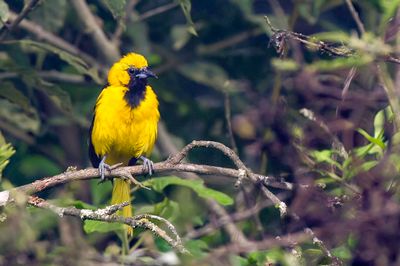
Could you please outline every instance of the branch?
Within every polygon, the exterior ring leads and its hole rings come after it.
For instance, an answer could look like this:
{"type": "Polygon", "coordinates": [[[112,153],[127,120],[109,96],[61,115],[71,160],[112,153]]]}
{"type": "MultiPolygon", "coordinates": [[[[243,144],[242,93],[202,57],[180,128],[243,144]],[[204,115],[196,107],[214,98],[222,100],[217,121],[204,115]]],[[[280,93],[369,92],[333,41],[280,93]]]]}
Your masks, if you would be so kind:
{"type": "Polygon", "coordinates": [[[26,4],[21,12],[9,26],[5,26],[2,30],[3,30],[0,35],[0,40],[2,40],[6,37],[7,33],[12,31],[28,14],[31,10],[33,10],[35,6],[39,3],[39,0],[31,0],[26,4]]]}
{"type": "MultiPolygon", "coordinates": [[[[293,189],[293,184],[276,180],[271,177],[255,174],[248,169],[232,150],[220,143],[209,141],[194,141],[179,152],[165,161],[154,164],[154,171],[161,174],[173,171],[180,172],[188,172],[209,175],[217,175],[230,177],[238,179],[246,177],[250,181],[258,184],[261,180],[265,186],[266,185],[277,188],[289,190],[293,189]],[[236,169],[205,165],[186,163],[180,163],[192,147],[212,147],[223,151],[240,169],[236,169]]],[[[41,179],[34,182],[8,190],[0,192],[0,207],[13,200],[12,194],[20,192],[29,195],[63,184],[68,183],[73,181],[84,180],[99,178],[99,171],[95,168],[88,168],[80,170],[70,168],[63,173],[53,176],[41,179]]],[[[132,177],[135,176],[147,174],[147,170],[141,166],[117,167],[121,164],[117,164],[112,167],[111,171],[105,173],[105,177],[111,179],[117,177],[130,180],[135,184],[144,187],[132,177]]]]}
{"type": "Polygon", "coordinates": [[[366,34],[365,33],[365,28],[359,16],[359,15],[355,9],[355,8],[351,0],[345,0],[346,3],[353,18],[354,19],[361,34],[362,35],[366,34]]]}
{"type": "Polygon", "coordinates": [[[151,17],[165,12],[179,6],[179,3],[174,1],[172,2],[155,8],[147,11],[141,14],[137,20],[140,21],[147,19],[151,17]]]}
{"type": "Polygon", "coordinates": [[[306,241],[310,239],[310,235],[305,232],[299,231],[301,232],[294,233],[279,237],[271,238],[266,239],[258,241],[250,241],[243,245],[235,243],[220,247],[213,250],[209,257],[210,258],[220,257],[224,256],[225,257],[227,253],[234,254],[244,253],[248,253],[253,252],[257,250],[266,250],[278,246],[285,246],[289,247],[302,242],[306,241]]]}
{"type": "MultiPolygon", "coordinates": [[[[319,51],[331,55],[341,57],[353,57],[357,56],[357,52],[353,49],[344,45],[341,43],[329,43],[318,40],[316,38],[292,31],[277,29],[273,27],[268,17],[265,16],[266,23],[270,28],[273,34],[270,38],[270,43],[276,50],[278,54],[284,54],[287,44],[287,40],[290,39],[294,40],[306,45],[306,46],[314,48],[319,51]]],[[[384,54],[376,57],[375,61],[383,61],[398,64],[400,64],[400,59],[396,57],[391,54],[384,54]]]]}
{"type": "Polygon", "coordinates": [[[111,42],[114,43],[115,46],[118,47],[120,46],[121,37],[126,28],[126,25],[129,20],[130,16],[130,14],[133,9],[138,3],[140,1],[136,0],[131,0],[126,3],[125,10],[126,10],[121,18],[117,21],[118,23],[116,28],[111,38],[111,42]]]}
{"type": "MultiPolygon", "coordinates": [[[[37,72],[38,76],[47,80],[63,82],[75,84],[83,84],[87,81],[85,81],[85,77],[83,75],[66,73],[53,70],[49,70],[51,71],[39,71],[37,72]]],[[[16,72],[2,72],[4,73],[0,73],[0,80],[4,79],[19,78],[20,74],[16,72]]]]}
{"type": "Polygon", "coordinates": [[[198,229],[190,231],[186,234],[185,239],[192,239],[200,237],[211,233],[223,226],[231,222],[235,222],[239,221],[244,220],[255,214],[258,214],[263,208],[269,207],[274,204],[269,201],[261,201],[263,202],[258,202],[251,208],[239,211],[230,215],[218,217],[220,218],[214,222],[210,222],[210,223],[198,229]]]}
{"type": "MultiPolygon", "coordinates": [[[[76,55],[80,56],[83,60],[91,65],[101,69],[105,72],[105,67],[98,64],[96,59],[80,50],[76,47],[63,39],[44,29],[40,25],[33,22],[27,19],[24,19],[20,22],[19,27],[35,35],[37,39],[45,41],[57,47],[76,55]]],[[[10,21],[15,21],[18,17],[16,13],[10,12],[9,17],[10,21]]]]}
{"type": "Polygon", "coordinates": [[[313,244],[316,244],[323,252],[326,256],[330,258],[333,262],[334,263],[330,265],[343,265],[343,263],[338,257],[334,256],[331,252],[326,246],[323,241],[318,238],[315,234],[311,228],[307,228],[303,231],[308,234],[312,237],[313,244]]]}
{"type": "Polygon", "coordinates": [[[92,13],[89,8],[85,0],[72,0],[71,2],[75,8],[77,15],[86,29],[85,30],[91,37],[99,53],[104,56],[107,63],[112,63],[121,56],[115,44],[107,38],[101,27],[100,27],[96,18],[92,13]]]}
{"type": "Polygon", "coordinates": [[[173,247],[182,253],[189,253],[182,244],[182,242],[173,225],[163,218],[155,215],[139,215],[132,217],[125,217],[114,214],[116,212],[129,204],[128,202],[109,206],[105,208],[96,210],[82,209],[78,209],[74,207],[58,207],[38,197],[31,196],[28,200],[28,203],[36,207],[51,210],[59,216],[62,217],[65,215],[77,217],[82,220],[93,220],[106,222],[110,223],[115,222],[126,224],[134,228],[139,227],[149,230],[169,243],[173,247]],[[150,219],[161,221],[166,224],[176,239],[171,238],[166,232],[149,220],[150,219]]]}

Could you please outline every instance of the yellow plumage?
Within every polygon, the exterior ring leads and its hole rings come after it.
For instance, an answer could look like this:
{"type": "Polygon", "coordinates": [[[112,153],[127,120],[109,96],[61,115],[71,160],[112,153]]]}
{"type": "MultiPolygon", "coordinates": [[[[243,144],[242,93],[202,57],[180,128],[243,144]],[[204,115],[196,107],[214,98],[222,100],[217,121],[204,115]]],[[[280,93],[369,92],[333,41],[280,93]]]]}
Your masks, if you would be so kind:
{"type": "MultiPolygon", "coordinates": [[[[131,159],[137,159],[141,156],[148,156],[152,151],[157,135],[157,124],[159,119],[158,102],[157,98],[153,90],[147,83],[147,76],[154,75],[147,69],[147,61],[143,56],[134,53],[130,53],[114,64],[110,70],[108,77],[109,85],[104,88],[97,100],[94,112],[94,117],[91,128],[89,153],[93,164],[97,167],[104,156],[106,156],[105,163],[111,165],[118,163],[122,163],[127,166],[131,159]]],[[[130,201],[130,185],[127,181],[117,178],[114,181],[111,204],[117,204],[126,201],[130,201]]],[[[132,209],[130,205],[122,209],[122,215],[127,216],[132,216],[132,209]]],[[[131,234],[132,230],[129,226],[129,231],[131,234]]]]}

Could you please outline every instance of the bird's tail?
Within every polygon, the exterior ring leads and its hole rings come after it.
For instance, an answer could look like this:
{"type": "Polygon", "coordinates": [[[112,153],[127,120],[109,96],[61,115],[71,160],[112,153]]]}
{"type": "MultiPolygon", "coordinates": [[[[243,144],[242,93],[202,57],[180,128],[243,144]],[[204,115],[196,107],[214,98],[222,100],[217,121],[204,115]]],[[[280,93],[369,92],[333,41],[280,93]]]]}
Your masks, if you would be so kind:
{"type": "MultiPolygon", "coordinates": [[[[114,181],[111,203],[112,205],[119,204],[125,202],[131,202],[130,191],[130,185],[129,181],[119,178],[115,178],[114,181]]],[[[130,203],[128,206],[123,207],[123,209],[119,211],[119,214],[123,216],[124,217],[132,217],[132,207],[130,203]]],[[[133,228],[130,226],[126,225],[128,236],[132,236],[133,232],[133,228]]]]}

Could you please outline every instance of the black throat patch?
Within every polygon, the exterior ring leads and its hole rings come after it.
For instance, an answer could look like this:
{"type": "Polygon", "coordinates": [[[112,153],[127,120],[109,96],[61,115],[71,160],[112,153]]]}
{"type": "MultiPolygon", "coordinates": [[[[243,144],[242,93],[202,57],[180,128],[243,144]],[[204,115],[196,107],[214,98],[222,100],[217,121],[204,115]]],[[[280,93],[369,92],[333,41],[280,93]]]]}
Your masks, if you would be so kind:
{"type": "Polygon", "coordinates": [[[132,108],[135,108],[139,106],[141,102],[145,97],[147,81],[147,79],[139,79],[131,77],[130,81],[128,85],[128,90],[125,94],[125,99],[132,108]]]}

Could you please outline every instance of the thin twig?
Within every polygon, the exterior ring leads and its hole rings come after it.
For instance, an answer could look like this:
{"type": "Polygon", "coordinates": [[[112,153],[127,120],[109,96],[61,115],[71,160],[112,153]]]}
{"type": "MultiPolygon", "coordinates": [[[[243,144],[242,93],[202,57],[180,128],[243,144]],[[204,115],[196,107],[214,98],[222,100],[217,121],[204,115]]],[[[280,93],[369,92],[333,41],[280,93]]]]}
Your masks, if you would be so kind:
{"type": "Polygon", "coordinates": [[[359,30],[362,36],[363,35],[365,34],[365,28],[359,16],[359,15],[355,9],[355,8],[351,0],[345,0],[351,14],[353,18],[356,23],[359,30]]]}
{"type": "Polygon", "coordinates": [[[116,212],[129,204],[128,202],[109,206],[105,208],[96,210],[82,209],[78,209],[74,207],[58,207],[38,197],[31,196],[28,200],[28,203],[36,207],[51,210],[59,216],[62,217],[65,215],[77,217],[83,220],[91,220],[102,221],[110,223],[115,222],[121,223],[134,227],[132,228],[140,227],[149,230],[166,241],[173,247],[182,253],[189,253],[182,244],[182,242],[173,225],[168,222],[164,218],[153,215],[148,215],[146,216],[142,215],[131,217],[125,217],[114,214],[116,212]],[[174,234],[175,240],[170,237],[166,232],[150,221],[146,218],[156,219],[163,222],[167,222],[167,225],[174,234]]]}
{"type": "MultiPolygon", "coordinates": [[[[61,72],[53,70],[49,70],[51,71],[39,71],[37,72],[38,76],[47,80],[52,81],[56,81],[69,83],[76,84],[81,84],[86,83],[84,76],[77,74],[73,74],[61,72]]],[[[2,72],[4,73],[0,73],[0,80],[5,79],[19,78],[20,77],[19,73],[13,72],[2,72]]]]}
{"type": "Polygon", "coordinates": [[[140,21],[147,19],[151,17],[165,12],[179,6],[179,3],[175,1],[174,1],[170,3],[147,11],[141,14],[137,20],[140,21]]]}
{"type": "Polygon", "coordinates": [[[227,125],[228,132],[231,146],[234,151],[238,154],[238,150],[235,139],[233,133],[231,119],[231,106],[229,94],[228,92],[224,92],[224,101],[225,117],[227,125]]]}
{"type": "Polygon", "coordinates": [[[240,221],[246,219],[255,214],[258,214],[260,210],[273,205],[274,204],[269,201],[262,201],[261,203],[259,202],[258,201],[255,205],[248,209],[234,213],[229,215],[229,217],[225,216],[219,217],[217,221],[209,224],[200,228],[199,229],[188,232],[184,238],[187,239],[191,239],[200,237],[211,233],[228,223],[231,222],[235,222],[240,221]]]}
{"type": "Polygon", "coordinates": [[[307,228],[303,231],[311,236],[313,243],[317,245],[323,252],[323,253],[333,261],[332,265],[331,263],[330,265],[334,266],[343,265],[343,263],[338,257],[334,256],[331,252],[326,246],[323,241],[318,238],[315,234],[311,228],[307,228]]]}
{"type": "Polygon", "coordinates": [[[121,37],[126,27],[127,22],[129,21],[130,15],[131,12],[138,2],[138,0],[130,0],[126,5],[125,10],[126,10],[122,18],[119,19],[118,24],[115,31],[114,32],[113,36],[112,34],[111,42],[115,43],[116,46],[119,47],[121,37]]]}
{"type": "Polygon", "coordinates": [[[12,21],[11,25],[6,26],[2,28],[2,32],[0,34],[0,41],[4,39],[6,37],[7,33],[12,31],[16,27],[17,27],[20,22],[27,16],[29,12],[33,10],[36,5],[41,1],[39,0],[30,0],[23,8],[23,9],[19,15],[12,21]]]}
{"type": "Polygon", "coordinates": [[[264,195],[272,201],[279,210],[280,212],[280,216],[282,217],[286,216],[287,212],[287,205],[282,201],[274,194],[262,184],[260,187],[264,195]]]}

